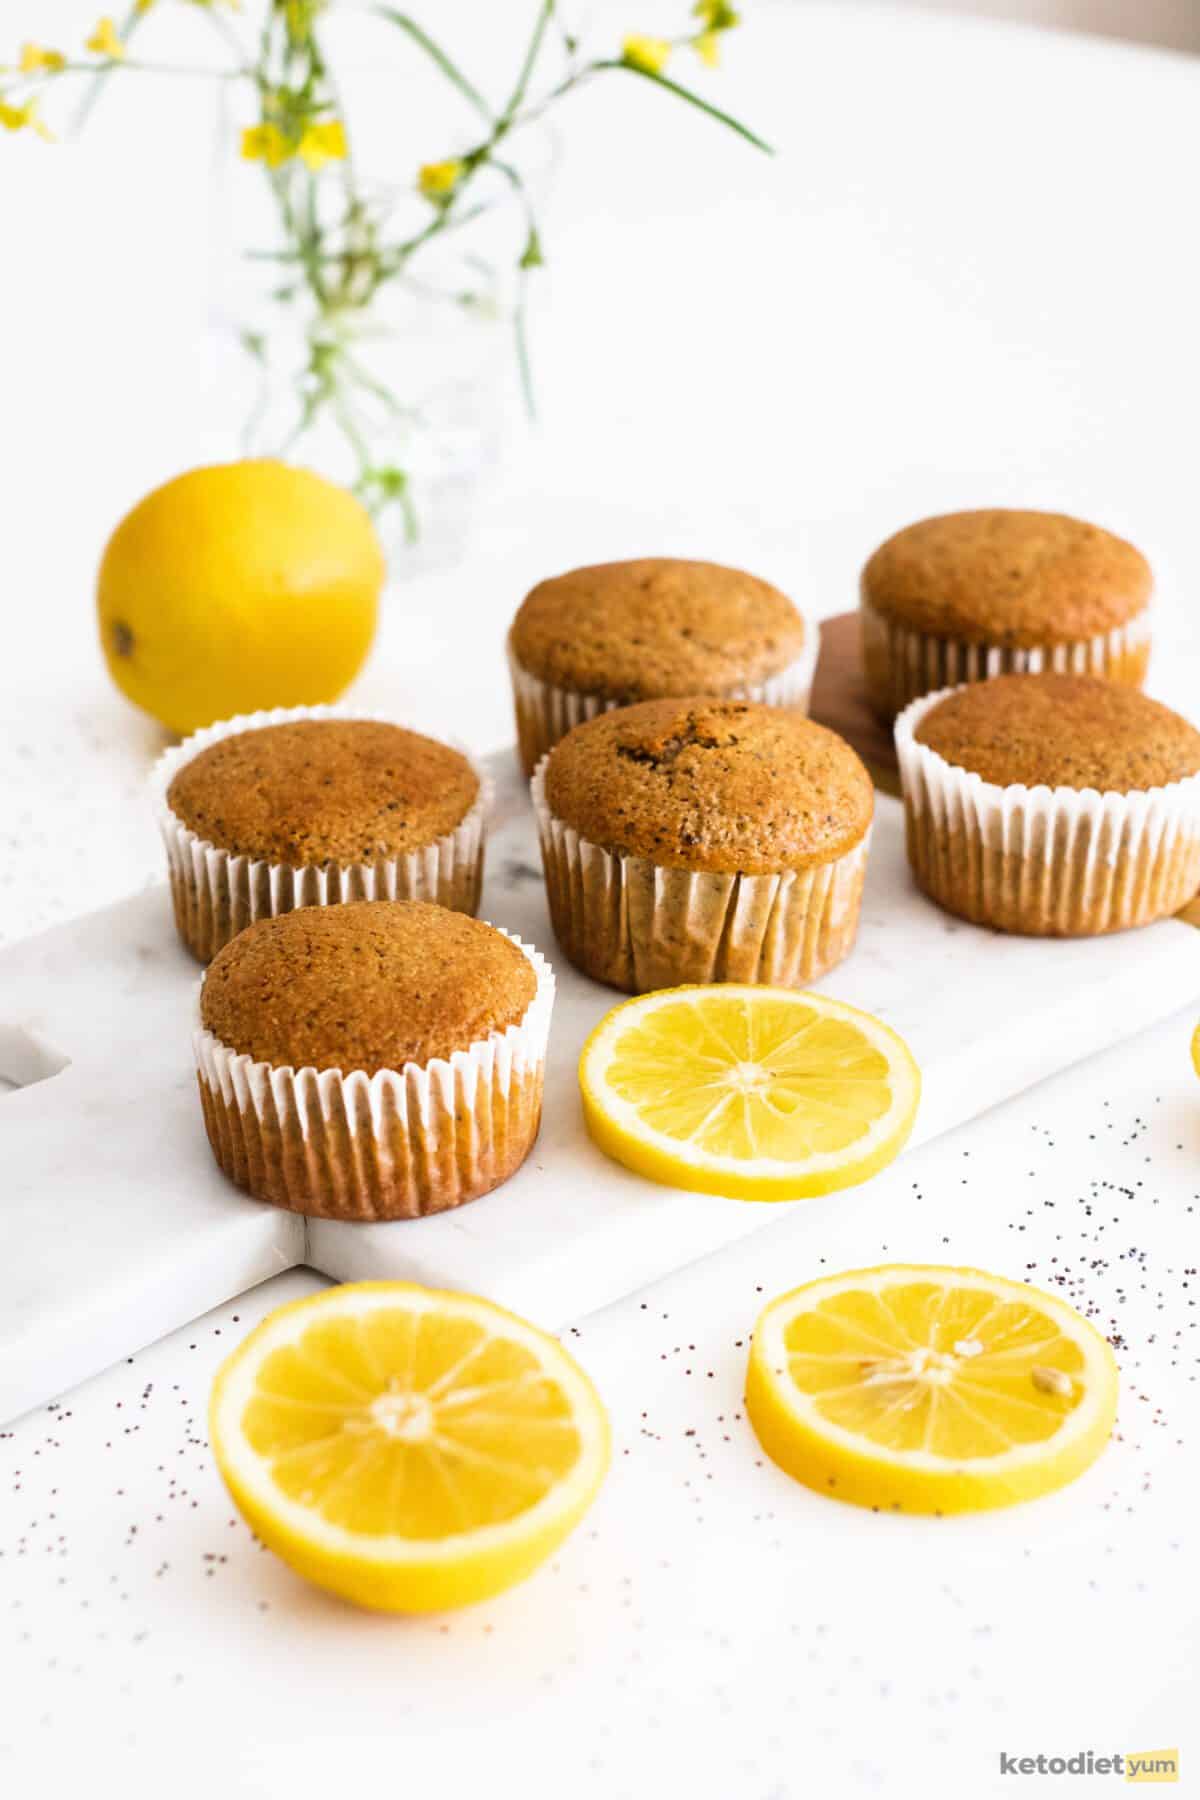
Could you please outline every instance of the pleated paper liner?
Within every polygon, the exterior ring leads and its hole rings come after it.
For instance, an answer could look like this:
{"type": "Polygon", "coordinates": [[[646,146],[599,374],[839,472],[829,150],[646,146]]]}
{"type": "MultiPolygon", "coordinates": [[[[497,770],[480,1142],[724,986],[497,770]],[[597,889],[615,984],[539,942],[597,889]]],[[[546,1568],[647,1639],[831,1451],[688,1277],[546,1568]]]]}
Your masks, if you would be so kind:
{"type": "Polygon", "coordinates": [[[427,899],[473,916],[477,912],[482,884],[487,818],[493,791],[492,779],[461,745],[442,739],[466,758],[480,783],[476,800],[453,831],[420,848],[367,863],[294,866],[231,853],[201,838],[171,811],[166,795],[176,774],[190,760],[212,744],[247,731],[303,720],[369,720],[400,725],[384,713],[329,706],[274,709],[238,716],[197,732],[159,758],[149,778],[157,819],[166,850],[177,930],[186,947],[205,964],[249,923],[309,905],[326,905],[355,900],[427,899]]]}
{"type": "Polygon", "coordinates": [[[533,1146],[540,1122],[545,1061],[554,993],[554,975],[546,959],[511,933],[504,932],[534,966],[537,993],[521,1021],[442,1058],[372,1074],[274,1065],[240,1054],[198,1024],[193,1041],[205,1122],[214,1155],[225,1175],[256,1198],[293,1212],[329,1219],[364,1222],[413,1218],[457,1207],[491,1191],[517,1170],[533,1146]]]}
{"type": "Polygon", "coordinates": [[[1007,674],[1048,672],[1089,674],[1138,687],[1144,682],[1150,654],[1150,608],[1145,608],[1125,624],[1090,638],[1038,647],[988,645],[929,635],[886,617],[864,602],[860,606],[863,673],[869,701],[884,718],[895,716],[914,700],[931,692],[1007,674]]]}
{"type": "Polygon", "coordinates": [[[594,979],[633,994],[682,984],[727,981],[797,987],[816,979],[848,955],[856,935],[871,832],[839,859],[813,868],[758,875],[728,874],[661,867],[643,858],[616,854],[590,842],[554,815],[544,797],[544,758],[530,784],[542,851],[550,913],[556,936],[572,963],[594,979]]]}
{"type": "MultiPolygon", "coordinates": [[[[857,751],[867,767],[878,790],[899,797],[900,775],[893,734],[872,708],[868,700],[862,664],[860,615],[856,609],[821,622],[821,648],[813,685],[810,717],[839,733],[857,751]]],[[[1194,895],[1174,915],[1182,921],[1200,928],[1200,895],[1194,895]]]]}
{"type": "Polygon", "coordinates": [[[903,784],[909,859],[920,887],[947,910],[982,925],[1006,931],[1045,936],[1087,936],[1128,929],[1174,914],[1194,896],[1200,880],[1200,774],[1152,789],[1101,793],[1088,789],[999,786],[949,762],[914,736],[921,719],[953,689],[915,700],[896,722],[896,742],[903,784]]]}

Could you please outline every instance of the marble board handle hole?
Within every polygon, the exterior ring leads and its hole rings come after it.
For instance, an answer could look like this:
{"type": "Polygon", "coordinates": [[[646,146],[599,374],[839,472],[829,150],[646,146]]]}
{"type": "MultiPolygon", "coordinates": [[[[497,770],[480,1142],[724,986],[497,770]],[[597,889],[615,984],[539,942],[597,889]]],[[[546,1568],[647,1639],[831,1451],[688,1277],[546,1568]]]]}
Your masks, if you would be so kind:
{"type": "Polygon", "coordinates": [[[51,1078],[68,1068],[71,1059],[46,1042],[35,1032],[25,1027],[0,1021],[0,1099],[6,1094],[51,1078]]]}

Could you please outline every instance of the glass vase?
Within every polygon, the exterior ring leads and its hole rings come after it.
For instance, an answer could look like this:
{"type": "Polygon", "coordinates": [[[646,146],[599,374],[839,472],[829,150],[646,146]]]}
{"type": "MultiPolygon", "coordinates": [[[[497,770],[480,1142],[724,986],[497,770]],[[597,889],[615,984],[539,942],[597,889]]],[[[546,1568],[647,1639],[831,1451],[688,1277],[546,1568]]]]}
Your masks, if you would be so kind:
{"type": "MultiPolygon", "coordinates": [[[[393,569],[445,565],[464,552],[481,499],[501,465],[511,429],[525,410],[523,339],[525,289],[536,251],[535,204],[540,207],[557,154],[552,134],[538,128],[522,135],[519,184],[496,168],[480,170],[466,202],[421,194],[415,182],[365,181],[336,163],[316,173],[294,166],[276,171],[227,159],[216,313],[219,326],[245,353],[235,401],[241,412],[234,454],[278,456],[301,463],[356,491],[372,512],[393,569]]],[[[220,130],[226,146],[241,138],[237,120],[225,119],[220,130]]]]}

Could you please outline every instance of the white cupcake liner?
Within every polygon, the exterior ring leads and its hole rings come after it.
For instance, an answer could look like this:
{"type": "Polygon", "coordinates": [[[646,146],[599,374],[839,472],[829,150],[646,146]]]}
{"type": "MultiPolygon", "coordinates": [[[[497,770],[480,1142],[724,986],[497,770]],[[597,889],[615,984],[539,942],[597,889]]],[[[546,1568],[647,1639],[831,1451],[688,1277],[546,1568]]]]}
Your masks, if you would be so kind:
{"type": "Polygon", "coordinates": [[[919,886],[943,908],[979,924],[1013,933],[1050,936],[1096,935],[1144,924],[1177,911],[1200,889],[1200,774],[1154,789],[1102,793],[1093,789],[999,786],[949,762],[913,735],[922,718],[954,688],[914,700],[895,722],[895,738],[904,798],[909,859],[919,886]]]}
{"type": "Polygon", "coordinates": [[[795,987],[818,978],[850,953],[856,933],[871,832],[841,857],[823,865],[768,874],[728,874],[663,867],[641,857],[614,853],[589,841],[553,814],[545,798],[544,757],[530,785],[542,849],[550,913],[556,936],[571,962],[595,979],[631,994],[689,983],[736,982],[795,987]]]}
{"type": "Polygon", "coordinates": [[[1124,666],[1137,665],[1136,680],[1118,676],[1128,685],[1142,686],[1151,635],[1151,612],[1148,606],[1126,623],[1094,637],[1041,647],[998,646],[929,635],[887,617],[860,597],[863,663],[871,705],[890,719],[924,694],[1012,673],[1058,672],[1092,674],[1103,677],[1124,666]]]}
{"type": "Polygon", "coordinates": [[[334,706],[302,706],[243,714],[200,730],[158,757],[149,779],[157,820],[166,850],[176,922],[181,940],[204,963],[251,922],[306,906],[335,904],[353,900],[427,899],[473,915],[477,911],[482,880],[487,818],[493,794],[493,780],[461,745],[440,739],[465,757],[479,781],[478,797],[453,831],[418,849],[368,863],[290,865],[233,854],[201,838],[171,810],[167,797],[171,782],[182,767],[212,744],[248,731],[302,720],[363,719],[400,725],[382,712],[334,706]]]}
{"type": "MultiPolygon", "coordinates": [[[[630,703],[554,686],[529,672],[518,662],[509,634],[507,653],[512,684],[519,752],[525,774],[531,777],[538,763],[574,726],[630,703]]],[[[805,638],[800,656],[780,670],[756,682],[743,683],[713,691],[715,698],[752,701],[808,713],[821,635],[815,623],[804,620],[805,638]]]]}
{"type": "Polygon", "coordinates": [[[206,1124],[216,1160],[228,1177],[260,1200],[309,1216],[365,1222],[416,1217],[453,1208],[490,1191],[520,1167],[535,1140],[540,1120],[544,1070],[555,985],[553,971],[545,958],[510,932],[502,932],[526,957],[536,973],[536,993],[521,1021],[442,1058],[373,1073],[275,1065],[239,1053],[197,1022],[193,1043],[206,1124]]]}

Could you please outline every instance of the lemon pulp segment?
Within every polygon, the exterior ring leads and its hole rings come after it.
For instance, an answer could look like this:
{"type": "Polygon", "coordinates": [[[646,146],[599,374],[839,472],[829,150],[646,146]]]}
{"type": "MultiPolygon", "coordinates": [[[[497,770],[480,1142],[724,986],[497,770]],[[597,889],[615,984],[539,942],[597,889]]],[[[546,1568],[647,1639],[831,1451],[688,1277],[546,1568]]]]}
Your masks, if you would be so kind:
{"type": "Polygon", "coordinates": [[[782,1297],[766,1309],[754,1332],[747,1382],[748,1413],[765,1448],[781,1466],[807,1485],[861,1504],[905,1510],[956,1511],[1004,1504],[1061,1486],[1094,1461],[1110,1435],[1117,1402],[1117,1368],[1109,1345],[1090,1323],[1060,1300],[1020,1283],[972,1270],[898,1266],[829,1277],[782,1297]]]}
{"type": "Polygon", "coordinates": [[[880,1020],[822,995],[736,985],[676,989],[641,997],[614,1009],[591,1036],[581,1059],[580,1078],[588,1127],[601,1148],[640,1172],[677,1185],[751,1198],[782,1199],[830,1191],[865,1179],[897,1154],[911,1130],[920,1092],[919,1072],[903,1041],[880,1020]]]}
{"type": "Polygon", "coordinates": [[[220,1371],[212,1402],[212,1441],[223,1476],[259,1535],[303,1573],[361,1603],[400,1610],[425,1610],[484,1597],[526,1574],[565,1536],[594,1496],[608,1460],[608,1430],[603,1408],[584,1374],[555,1340],[481,1300],[393,1283],[362,1283],[335,1289],[272,1314],[220,1371]]]}

